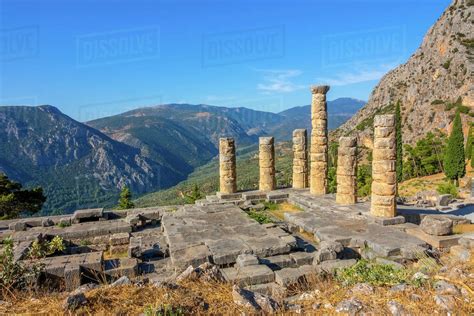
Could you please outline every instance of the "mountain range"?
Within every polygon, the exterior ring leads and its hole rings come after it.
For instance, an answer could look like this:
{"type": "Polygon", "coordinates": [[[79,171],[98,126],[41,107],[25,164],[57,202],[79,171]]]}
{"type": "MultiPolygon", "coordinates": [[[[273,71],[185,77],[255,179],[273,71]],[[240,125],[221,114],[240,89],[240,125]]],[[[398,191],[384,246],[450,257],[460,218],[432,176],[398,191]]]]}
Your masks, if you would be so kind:
{"type": "MultiPolygon", "coordinates": [[[[230,136],[236,139],[239,151],[254,150],[260,135],[275,135],[277,140],[289,140],[294,128],[310,128],[310,106],[297,107],[278,113],[262,112],[241,107],[231,108],[206,105],[176,104],[166,104],[134,110],[84,123],[76,121],[49,105],[33,107],[27,106],[0,106],[0,171],[5,173],[12,179],[30,187],[38,185],[42,186],[48,199],[42,210],[43,214],[69,212],[76,209],[101,206],[110,207],[116,203],[120,188],[128,185],[136,196],[169,187],[183,180],[197,167],[206,163],[218,154],[218,139],[222,136],[230,136]]],[[[331,102],[327,105],[331,113],[330,126],[335,127],[356,112],[365,102],[344,97],[331,102]]]]}

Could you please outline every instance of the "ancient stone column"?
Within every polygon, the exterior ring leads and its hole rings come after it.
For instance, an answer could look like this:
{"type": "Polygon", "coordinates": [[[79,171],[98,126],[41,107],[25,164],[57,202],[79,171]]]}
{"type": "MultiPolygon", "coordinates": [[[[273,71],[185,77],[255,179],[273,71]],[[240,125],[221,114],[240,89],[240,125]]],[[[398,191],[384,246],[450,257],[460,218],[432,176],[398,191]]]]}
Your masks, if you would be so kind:
{"type": "Polygon", "coordinates": [[[293,131],[293,188],[299,189],[307,187],[308,183],[308,168],[307,145],[307,133],[306,129],[297,129],[293,131]]]}
{"type": "Polygon", "coordinates": [[[372,192],[371,199],[371,214],[374,216],[387,218],[396,216],[396,194],[397,190],[396,171],[396,144],[395,121],[395,115],[379,115],[374,117],[374,142],[373,151],[372,174],[373,181],[371,188],[372,192]]]}
{"type": "Polygon", "coordinates": [[[220,192],[225,194],[234,193],[237,191],[236,169],[235,143],[233,138],[220,138],[219,143],[219,158],[220,166],[219,170],[220,178],[220,192]]]}
{"type": "Polygon", "coordinates": [[[275,168],[275,162],[274,141],[274,137],[260,137],[259,140],[259,191],[270,191],[276,189],[275,168]]]}
{"type": "Polygon", "coordinates": [[[329,86],[312,86],[311,89],[312,93],[311,116],[312,125],[311,136],[310,163],[310,193],[317,195],[327,194],[328,151],[327,122],[327,113],[326,94],[329,90],[329,86]]]}
{"type": "Polygon", "coordinates": [[[336,202],[339,204],[355,204],[357,201],[357,188],[356,184],[357,166],[357,137],[341,137],[339,141],[337,167],[337,187],[336,202]]]}

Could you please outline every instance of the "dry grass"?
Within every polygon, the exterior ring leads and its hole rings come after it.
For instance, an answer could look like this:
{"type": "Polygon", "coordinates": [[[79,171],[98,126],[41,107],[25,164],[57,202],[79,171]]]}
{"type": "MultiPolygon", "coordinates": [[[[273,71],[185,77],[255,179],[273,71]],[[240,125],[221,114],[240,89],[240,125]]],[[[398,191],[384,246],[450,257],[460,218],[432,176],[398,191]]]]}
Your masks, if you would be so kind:
{"type": "Polygon", "coordinates": [[[456,234],[460,234],[474,232],[474,224],[458,224],[460,225],[455,225],[453,228],[453,233],[456,234]]]}
{"type": "Polygon", "coordinates": [[[436,174],[428,176],[416,178],[401,182],[399,185],[399,195],[403,197],[415,196],[418,192],[426,190],[432,191],[436,191],[437,186],[444,181],[445,177],[443,173],[438,173],[440,174],[436,174]]]}
{"type": "Polygon", "coordinates": [[[277,204],[277,208],[274,210],[268,210],[268,213],[273,216],[279,219],[280,220],[284,220],[284,214],[287,213],[292,213],[301,212],[302,210],[298,207],[290,203],[286,202],[279,204],[277,204]]]}

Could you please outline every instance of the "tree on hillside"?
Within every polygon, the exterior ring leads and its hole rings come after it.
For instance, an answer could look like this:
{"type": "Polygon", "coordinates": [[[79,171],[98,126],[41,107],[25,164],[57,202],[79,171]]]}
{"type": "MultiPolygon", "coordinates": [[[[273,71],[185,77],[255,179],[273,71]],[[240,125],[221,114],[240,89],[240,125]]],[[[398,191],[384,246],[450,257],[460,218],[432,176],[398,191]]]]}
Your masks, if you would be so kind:
{"type": "Polygon", "coordinates": [[[460,114],[457,110],[453,124],[451,133],[448,139],[445,158],[444,163],[445,174],[450,180],[455,181],[456,185],[459,185],[458,180],[464,176],[466,172],[465,165],[464,138],[462,128],[462,124],[460,114]]]}
{"type": "Polygon", "coordinates": [[[120,194],[119,203],[117,208],[120,209],[127,209],[134,208],[134,204],[132,201],[132,196],[131,192],[129,188],[125,186],[126,187],[123,187],[120,194]]]}
{"type": "Polygon", "coordinates": [[[474,123],[471,123],[468,133],[468,136],[466,144],[465,155],[467,160],[471,160],[471,166],[474,167],[474,158],[473,160],[474,154],[474,123]]]}
{"type": "Polygon", "coordinates": [[[194,204],[196,200],[203,198],[203,194],[202,194],[198,185],[196,184],[194,184],[192,188],[191,192],[187,193],[184,197],[186,205],[187,204],[194,204]]]}
{"type": "Polygon", "coordinates": [[[402,130],[402,124],[401,120],[402,120],[401,116],[400,101],[398,101],[396,105],[395,113],[396,123],[396,165],[397,181],[400,182],[403,180],[403,153],[402,130]]]}
{"type": "Polygon", "coordinates": [[[39,187],[29,190],[23,189],[21,184],[10,180],[4,173],[0,173],[0,219],[9,219],[18,217],[23,212],[31,214],[35,213],[41,210],[46,198],[43,194],[43,189],[39,187]]]}

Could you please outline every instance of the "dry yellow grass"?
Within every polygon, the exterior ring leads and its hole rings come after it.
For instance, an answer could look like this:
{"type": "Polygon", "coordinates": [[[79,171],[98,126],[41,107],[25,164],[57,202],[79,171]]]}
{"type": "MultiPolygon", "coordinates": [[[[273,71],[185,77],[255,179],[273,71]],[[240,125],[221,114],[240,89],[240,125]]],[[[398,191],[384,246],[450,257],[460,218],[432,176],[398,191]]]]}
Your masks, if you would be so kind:
{"type": "Polygon", "coordinates": [[[458,234],[474,232],[474,224],[461,224],[459,225],[455,225],[453,228],[453,232],[454,234],[458,234]]]}
{"type": "Polygon", "coordinates": [[[276,209],[274,210],[269,210],[268,213],[277,218],[280,220],[284,220],[284,214],[287,213],[292,213],[301,212],[302,210],[298,207],[290,203],[286,202],[283,203],[279,204],[278,204],[276,209]]]}
{"type": "Polygon", "coordinates": [[[437,186],[444,181],[445,177],[443,173],[438,173],[440,174],[436,174],[428,176],[416,178],[401,182],[399,185],[399,195],[403,197],[413,196],[420,191],[428,190],[432,190],[436,191],[437,186]]]}

